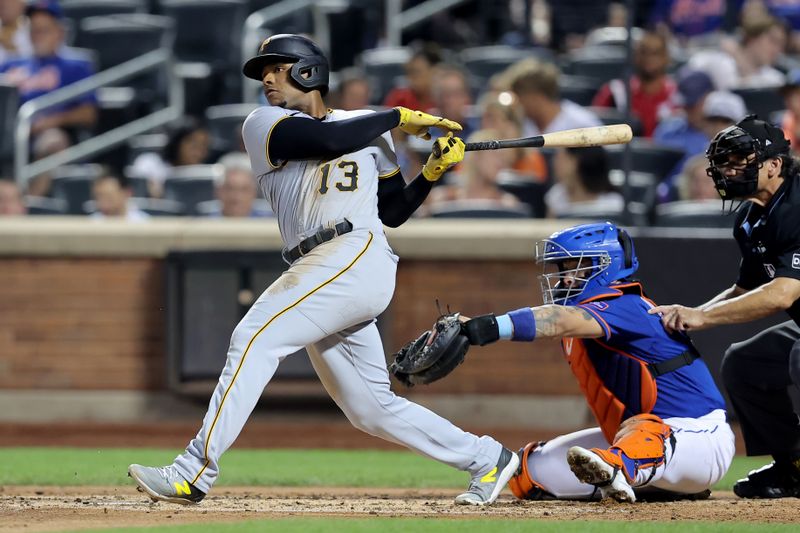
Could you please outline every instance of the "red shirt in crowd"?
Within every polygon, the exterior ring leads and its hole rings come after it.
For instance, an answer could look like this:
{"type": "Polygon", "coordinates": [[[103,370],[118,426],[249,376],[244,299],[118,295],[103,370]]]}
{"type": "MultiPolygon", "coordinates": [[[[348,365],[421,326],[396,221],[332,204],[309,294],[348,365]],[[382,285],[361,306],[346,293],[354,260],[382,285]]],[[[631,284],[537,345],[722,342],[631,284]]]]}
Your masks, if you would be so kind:
{"type": "Polygon", "coordinates": [[[432,102],[428,99],[421,100],[410,88],[404,87],[399,87],[391,90],[384,100],[384,106],[389,107],[393,107],[400,106],[415,110],[426,112],[430,111],[434,106],[432,102]]]}
{"type": "MultiPolygon", "coordinates": [[[[631,110],[642,121],[644,137],[651,137],[659,121],[660,115],[659,111],[662,106],[670,106],[673,93],[677,90],[677,85],[670,77],[664,77],[660,88],[657,92],[647,93],[643,91],[641,81],[636,75],[631,78],[631,93],[632,97],[631,110]]],[[[623,111],[625,107],[625,88],[622,80],[616,79],[603,85],[592,101],[592,105],[596,107],[615,107],[623,111]]]]}

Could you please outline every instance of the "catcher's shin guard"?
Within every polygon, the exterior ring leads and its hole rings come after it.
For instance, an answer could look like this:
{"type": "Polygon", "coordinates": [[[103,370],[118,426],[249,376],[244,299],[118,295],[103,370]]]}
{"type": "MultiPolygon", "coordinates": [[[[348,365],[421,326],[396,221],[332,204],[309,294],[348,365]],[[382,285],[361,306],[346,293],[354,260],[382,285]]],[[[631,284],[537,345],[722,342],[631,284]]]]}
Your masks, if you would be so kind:
{"type": "Polygon", "coordinates": [[[636,479],[637,474],[641,469],[652,468],[651,478],[655,473],[655,468],[662,465],[665,460],[666,440],[674,440],[671,428],[662,421],[658,416],[650,414],[640,414],[627,419],[620,427],[610,448],[606,449],[591,448],[591,451],[598,455],[607,463],[622,471],[628,483],[633,484],[636,479]]]}
{"type": "Polygon", "coordinates": [[[528,467],[528,456],[536,449],[544,445],[546,441],[530,442],[523,448],[518,453],[520,457],[520,466],[517,472],[508,482],[508,486],[514,495],[519,499],[535,500],[550,499],[555,498],[552,494],[546,491],[543,486],[531,477],[528,467]]]}

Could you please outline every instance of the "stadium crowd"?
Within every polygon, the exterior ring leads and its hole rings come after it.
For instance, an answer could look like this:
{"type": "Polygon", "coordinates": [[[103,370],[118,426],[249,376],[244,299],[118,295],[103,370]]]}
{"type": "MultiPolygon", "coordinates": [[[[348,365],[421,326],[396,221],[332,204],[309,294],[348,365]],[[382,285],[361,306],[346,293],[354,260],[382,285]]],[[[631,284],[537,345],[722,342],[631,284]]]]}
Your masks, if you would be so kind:
{"type": "MultiPolygon", "coordinates": [[[[703,155],[713,134],[753,112],[782,126],[796,151],[800,127],[800,0],[639,0],[630,14],[626,2],[562,0],[467,1],[404,33],[403,47],[389,47],[380,30],[385,3],[351,0],[343,12],[330,15],[332,81],[328,104],[345,110],[399,105],[441,115],[462,123],[465,141],[512,138],[588,126],[629,121],[636,135],[626,159],[622,147],[571,149],[521,149],[473,153],[439,182],[417,216],[598,218],[647,225],[731,225],[722,215],[703,155]],[[634,24],[629,57],[625,25],[629,16],[634,24]]],[[[211,62],[200,78],[182,77],[186,94],[186,116],[164,128],[129,139],[122,147],[24,180],[14,179],[11,154],[1,152],[0,215],[83,214],[98,219],[119,216],[135,222],[161,215],[243,217],[271,217],[271,210],[251,174],[238,128],[249,111],[265,101],[256,88],[249,99],[236,60],[211,62]]],[[[120,0],[105,3],[86,0],[3,0],[0,4],[0,84],[16,87],[19,105],[115,65],[104,48],[90,46],[101,22],[153,26],[158,19],[176,31],[170,44],[179,64],[194,61],[187,33],[196,33],[197,21],[177,10],[190,3],[173,0],[120,0]]],[[[31,123],[30,160],[37,161],[164,106],[158,91],[135,87],[135,97],[121,114],[100,90],[37,114],[31,123]]],[[[416,175],[430,144],[396,134],[395,141],[404,176],[416,175]]],[[[202,0],[199,8],[235,10],[238,29],[247,14],[277,2],[262,0],[202,0]]],[[[311,16],[295,16],[280,31],[312,32],[311,16]]],[[[242,58],[240,29],[217,57],[242,58]]]]}

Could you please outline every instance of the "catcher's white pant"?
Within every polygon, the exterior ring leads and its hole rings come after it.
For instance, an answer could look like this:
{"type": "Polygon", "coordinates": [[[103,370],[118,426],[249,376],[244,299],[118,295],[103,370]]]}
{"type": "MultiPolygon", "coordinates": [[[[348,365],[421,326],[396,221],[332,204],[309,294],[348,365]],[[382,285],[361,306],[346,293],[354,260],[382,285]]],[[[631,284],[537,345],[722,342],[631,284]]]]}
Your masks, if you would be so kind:
{"type": "Polygon", "coordinates": [[[234,330],[225,364],[200,431],[174,463],[179,473],[203,492],[208,492],[218,475],[218,460],[235,440],[281,361],[304,346],[324,387],[354,426],[368,433],[405,446],[417,452],[474,475],[493,466],[499,458],[502,446],[489,436],[481,437],[465,432],[427,409],[395,395],[391,390],[382,343],[374,320],[388,305],[393,295],[397,260],[379,227],[356,229],[319,246],[290,266],[259,298],[234,330]]]}
{"type": "MultiPolygon", "coordinates": [[[[725,410],[716,410],[699,418],[667,418],[663,421],[672,428],[675,439],[674,451],[667,443],[665,462],[653,471],[649,469],[641,469],[632,485],[636,490],[648,487],[684,494],[695,494],[708,489],[722,478],[730,466],[734,453],[734,435],[726,420],[725,410]]],[[[580,499],[591,497],[595,491],[595,486],[579,482],[571,470],[566,460],[567,452],[571,446],[580,446],[584,448],[607,448],[611,446],[607,441],[599,428],[590,428],[558,437],[532,452],[528,457],[528,466],[531,477],[557,498],[580,499]]]]}

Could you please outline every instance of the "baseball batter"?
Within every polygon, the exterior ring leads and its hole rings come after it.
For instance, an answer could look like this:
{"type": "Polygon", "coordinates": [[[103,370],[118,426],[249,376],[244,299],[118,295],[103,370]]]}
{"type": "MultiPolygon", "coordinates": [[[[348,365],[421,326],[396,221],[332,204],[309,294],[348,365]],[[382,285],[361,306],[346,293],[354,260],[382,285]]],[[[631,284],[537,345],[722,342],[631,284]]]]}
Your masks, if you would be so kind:
{"type": "Polygon", "coordinates": [[[456,503],[482,505],[492,503],[519,465],[518,457],[491,437],[468,434],[432,412],[392,393],[375,317],[387,307],[393,295],[397,260],[383,233],[382,225],[399,226],[413,213],[445,170],[463,158],[464,144],[450,133],[461,129],[458,123],[401,107],[382,112],[329,110],[322,100],[328,89],[328,62],[320,50],[312,41],[297,35],[277,35],[263,41],[258,54],[244,65],[245,76],[262,81],[269,106],[256,109],[243,124],[243,137],[256,176],[276,215],[285,245],[284,256],[290,267],[260,296],[234,330],[224,367],[200,431],[174,463],[162,468],[131,465],[128,471],[140,488],[153,499],[183,504],[200,502],[218,477],[220,456],[231,446],[283,358],[305,347],[323,386],[355,427],[472,474],[468,490],[456,498],[456,503]],[[428,129],[434,125],[449,133],[436,141],[442,152],[440,158],[430,157],[419,175],[407,185],[398,168],[389,130],[398,127],[409,134],[430,138],[428,129]]]}
{"type": "Polygon", "coordinates": [[[734,453],[734,436],[726,420],[723,400],[705,364],[685,334],[666,331],[657,315],[647,313],[656,305],[646,297],[641,284],[628,278],[639,268],[632,241],[625,231],[608,222],[577,226],[556,233],[537,246],[537,260],[546,267],[541,279],[545,305],[517,310],[499,316],[485,315],[466,321],[463,328],[471,344],[482,345],[501,339],[528,341],[545,338],[561,338],[563,351],[600,426],[558,437],[548,442],[530,442],[520,452],[522,469],[508,483],[518,499],[583,499],[603,497],[634,503],[638,494],[671,498],[708,496],[707,490],[726,473],[734,453]]]}

